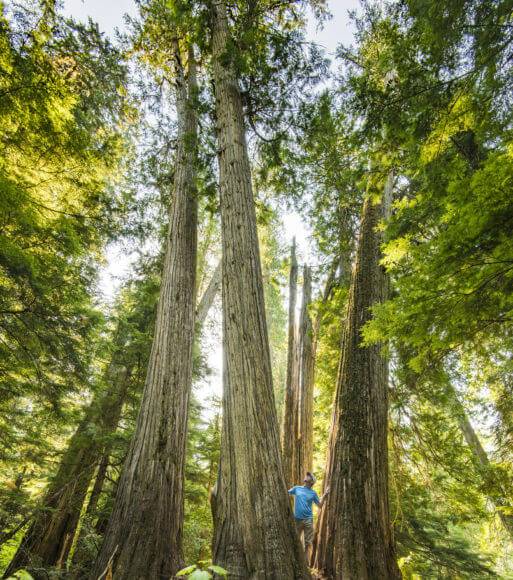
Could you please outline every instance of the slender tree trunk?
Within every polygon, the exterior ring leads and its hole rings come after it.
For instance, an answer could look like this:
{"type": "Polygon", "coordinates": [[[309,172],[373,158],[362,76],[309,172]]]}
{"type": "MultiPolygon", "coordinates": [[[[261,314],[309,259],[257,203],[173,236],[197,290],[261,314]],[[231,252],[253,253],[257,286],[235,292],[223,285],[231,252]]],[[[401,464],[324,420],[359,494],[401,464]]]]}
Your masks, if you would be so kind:
{"type": "Polygon", "coordinates": [[[310,269],[305,267],[303,292],[303,302],[301,316],[302,337],[301,360],[301,389],[302,427],[300,427],[301,463],[299,467],[299,477],[303,478],[306,472],[313,470],[313,419],[314,413],[313,402],[315,379],[315,368],[320,329],[322,320],[322,308],[329,298],[335,282],[335,278],[339,265],[338,259],[333,262],[321,296],[321,303],[313,324],[308,310],[311,300],[311,274],[310,269]]]}
{"type": "Polygon", "coordinates": [[[296,483],[294,467],[294,453],[296,437],[298,385],[299,379],[299,364],[295,318],[296,314],[298,263],[297,265],[295,238],[291,248],[289,287],[288,340],[286,383],[282,417],[281,442],[283,468],[287,487],[291,487],[296,483]]]}
{"type": "Polygon", "coordinates": [[[110,454],[111,450],[109,447],[103,455],[99,464],[94,483],[85,512],[87,516],[91,516],[96,511],[98,504],[105,482],[110,461],[110,454]]]}
{"type": "Polygon", "coordinates": [[[75,547],[72,557],[72,563],[74,576],[77,575],[77,571],[83,569],[84,565],[90,557],[89,552],[85,547],[85,541],[88,526],[84,526],[84,521],[89,523],[95,514],[105,481],[109,465],[110,453],[110,446],[104,453],[99,463],[96,475],[94,479],[94,483],[85,512],[85,516],[81,521],[81,526],[76,540],[75,547]]]}
{"type": "Polygon", "coordinates": [[[511,502],[499,483],[493,475],[491,463],[485,450],[481,444],[479,437],[472,426],[465,410],[457,395],[453,386],[449,382],[449,386],[456,409],[458,424],[466,442],[473,454],[475,459],[485,478],[490,479],[491,486],[496,493],[489,494],[488,499],[496,508],[500,520],[505,530],[513,540],[513,517],[510,513],[506,513],[502,508],[507,508],[510,512],[512,507],[511,502]]]}
{"type": "Polygon", "coordinates": [[[283,580],[309,578],[304,552],[297,535],[287,494],[281,461],[279,436],[272,381],[270,356],[265,315],[263,287],[250,168],[247,151],[241,95],[230,54],[230,36],[224,0],[213,0],[213,71],[218,129],[223,265],[222,281],[224,369],[223,416],[220,468],[213,509],[214,519],[213,556],[215,563],[229,570],[230,578],[283,580]]]}
{"type": "Polygon", "coordinates": [[[179,133],[174,188],[171,204],[169,232],[153,342],[144,391],[135,431],[119,482],[115,503],[102,546],[91,575],[95,579],[105,571],[117,579],[168,579],[183,566],[182,544],[184,489],[184,472],[188,408],[192,377],[192,351],[195,321],[195,295],[197,228],[196,162],[197,156],[197,117],[194,100],[197,92],[194,59],[191,49],[188,56],[188,82],[184,75],[177,39],[174,48],[177,67],[176,94],[179,133]]]}
{"type": "MultiPolygon", "coordinates": [[[[332,292],[336,282],[337,272],[341,270],[345,267],[344,265],[347,260],[337,257],[332,263],[325,284],[321,299],[321,307],[318,311],[313,326],[313,335],[314,347],[313,345],[314,355],[316,355],[320,331],[323,315],[322,306],[324,306],[328,301],[332,292]]],[[[344,281],[346,277],[339,273],[339,283],[344,281]]]]}
{"type": "Polygon", "coordinates": [[[303,292],[299,331],[300,343],[300,371],[298,411],[298,434],[295,454],[296,460],[296,481],[301,483],[307,471],[312,471],[313,467],[313,401],[315,356],[314,349],[313,326],[309,311],[311,300],[311,272],[309,267],[305,265],[303,277],[303,292]]]}
{"type": "MultiPolygon", "coordinates": [[[[303,276],[303,293],[297,341],[297,355],[294,360],[296,365],[298,378],[297,391],[295,392],[293,420],[295,424],[291,431],[295,436],[293,450],[291,454],[293,466],[292,470],[294,483],[302,482],[307,471],[312,472],[313,468],[313,401],[315,378],[315,366],[318,338],[322,317],[322,310],[320,309],[313,323],[309,312],[311,301],[311,269],[305,265],[303,276]]],[[[332,289],[338,267],[339,260],[335,260],[331,268],[321,298],[321,307],[328,299],[332,289]]]]}
{"type": "Polygon", "coordinates": [[[221,262],[219,262],[216,267],[208,285],[203,294],[196,310],[196,327],[200,329],[203,325],[217,294],[220,290],[221,284],[222,271],[221,262]]]}
{"type": "MultiPolygon", "coordinates": [[[[7,499],[7,501],[3,503],[3,513],[0,517],[0,551],[3,544],[13,538],[32,518],[32,514],[23,514],[19,513],[19,515],[24,515],[23,519],[19,522],[12,521],[10,514],[11,511],[14,512],[18,511],[16,501],[7,499]],[[9,529],[6,529],[10,526],[13,526],[9,529]]],[[[21,493],[24,482],[27,466],[25,464],[13,481],[15,491],[21,493]]]]}
{"type": "MultiPolygon", "coordinates": [[[[505,507],[510,511],[512,506],[511,501],[506,491],[493,475],[492,467],[488,455],[482,445],[478,435],[475,431],[469,419],[466,411],[455,389],[447,376],[446,385],[446,392],[452,402],[455,416],[460,430],[473,455],[481,476],[487,480],[487,488],[492,488],[493,493],[488,492],[488,500],[494,505],[497,510],[498,515],[505,530],[513,540],[513,516],[501,509],[505,507]]],[[[404,370],[404,380],[405,384],[411,392],[417,391],[416,380],[416,376],[412,370],[408,368],[407,361],[411,354],[407,355],[404,350],[399,350],[399,359],[404,370]]]]}
{"type": "MultiPolygon", "coordinates": [[[[401,577],[396,561],[395,550],[388,505],[388,461],[387,438],[388,404],[388,380],[387,363],[381,352],[381,345],[362,346],[361,328],[372,317],[371,308],[387,297],[387,277],[380,263],[380,237],[376,228],[385,211],[386,203],[376,204],[369,195],[364,204],[356,261],[352,275],[348,305],[348,313],[342,348],[327,464],[327,481],[331,489],[326,506],[322,509],[313,559],[315,567],[331,578],[348,580],[395,579],[401,577]]],[[[392,178],[390,175],[383,198],[389,198],[392,187],[392,178]]]]}
{"type": "MultiPolygon", "coordinates": [[[[58,472],[53,479],[43,500],[41,509],[35,516],[4,576],[8,577],[21,568],[31,569],[34,576],[38,577],[37,568],[55,566],[59,567],[66,562],[74,537],[86,495],[104,446],[102,436],[108,436],[117,426],[130,379],[131,369],[113,365],[115,369],[110,388],[100,401],[96,398],[90,405],[83,420],[71,440],[60,464],[58,472]]],[[[113,374],[112,367],[108,373],[113,374]]]]}

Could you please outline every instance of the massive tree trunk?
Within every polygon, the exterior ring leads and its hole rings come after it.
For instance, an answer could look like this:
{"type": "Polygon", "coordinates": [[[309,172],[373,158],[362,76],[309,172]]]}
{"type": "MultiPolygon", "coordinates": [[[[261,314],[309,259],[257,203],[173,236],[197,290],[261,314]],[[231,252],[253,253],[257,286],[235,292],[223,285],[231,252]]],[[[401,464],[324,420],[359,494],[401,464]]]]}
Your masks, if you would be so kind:
{"type": "Polygon", "coordinates": [[[197,117],[195,99],[197,91],[194,58],[191,49],[188,55],[188,77],[186,81],[177,39],[174,47],[177,66],[176,91],[177,98],[178,138],[174,187],[171,204],[169,231],[153,342],[144,391],[135,431],[120,479],[114,507],[100,552],[91,575],[96,580],[106,569],[117,579],[168,579],[182,567],[183,490],[188,407],[192,378],[192,353],[195,319],[195,295],[197,228],[196,162],[197,158],[197,117]]]}
{"type": "MultiPolygon", "coordinates": [[[[7,572],[11,573],[15,570],[39,563],[43,566],[52,566],[63,565],[66,561],[73,542],[80,515],[91,481],[94,475],[94,484],[88,500],[85,515],[91,517],[95,512],[105,479],[109,463],[111,448],[105,441],[117,428],[132,375],[131,368],[126,368],[116,361],[120,357],[118,352],[108,369],[107,376],[110,386],[107,393],[103,396],[94,400],[87,411],[84,419],[71,439],[57,472],[35,516],[27,518],[23,527],[28,521],[33,520],[7,572]],[[94,432],[97,436],[88,436],[94,432]]],[[[200,328],[208,313],[220,288],[221,276],[220,262],[216,267],[209,283],[197,306],[196,328],[200,328]]],[[[76,548],[73,555],[73,565],[83,564],[84,553],[81,549],[84,529],[76,541],[76,548]]],[[[12,536],[20,529],[16,528],[12,536]]]]}
{"type": "Polygon", "coordinates": [[[289,287],[288,337],[287,366],[285,393],[283,407],[281,435],[282,460],[286,484],[288,489],[297,483],[294,465],[294,453],[296,445],[297,429],[297,424],[299,369],[299,360],[297,344],[297,337],[295,320],[296,314],[298,264],[296,256],[295,238],[291,248],[289,287]]]}
{"type": "MultiPolygon", "coordinates": [[[[209,312],[220,289],[221,279],[221,262],[219,262],[215,268],[211,278],[200,299],[197,304],[196,311],[196,335],[200,330],[209,312]]],[[[108,448],[100,460],[94,483],[87,505],[85,516],[90,522],[94,519],[100,497],[102,493],[106,478],[110,460],[110,448],[108,448]]],[[[82,528],[78,538],[73,556],[74,577],[82,577],[82,571],[87,569],[91,563],[91,555],[85,544],[86,529],[82,528]]],[[[108,519],[104,513],[98,517],[94,529],[96,534],[103,535],[107,525],[108,519]]],[[[111,494],[115,497],[115,488],[111,494]]]]}
{"type": "Polygon", "coordinates": [[[215,562],[228,570],[231,578],[256,579],[278,578],[282,580],[309,578],[304,552],[297,535],[287,494],[281,461],[279,436],[272,381],[270,355],[265,315],[263,287],[250,168],[247,149],[241,96],[230,53],[230,38],[225,3],[221,0],[213,0],[213,69],[218,129],[223,265],[222,281],[224,369],[223,416],[220,468],[215,499],[213,503],[214,523],[213,557],[215,562]]]}
{"type": "Polygon", "coordinates": [[[301,482],[307,471],[312,471],[313,467],[313,401],[315,356],[314,347],[313,326],[309,311],[311,300],[311,272],[309,267],[305,266],[303,272],[303,291],[299,330],[300,352],[300,375],[297,419],[298,423],[296,444],[295,461],[296,482],[301,482]]]}
{"type": "MultiPolygon", "coordinates": [[[[378,204],[368,195],[364,204],[356,260],[352,275],[348,305],[347,323],[344,334],[327,464],[327,482],[331,489],[326,506],[322,509],[313,559],[314,565],[328,577],[347,580],[395,579],[401,577],[396,561],[393,535],[389,516],[388,493],[388,461],[387,438],[388,404],[388,380],[387,363],[381,352],[382,345],[362,346],[361,328],[372,317],[371,308],[386,299],[388,285],[386,275],[380,263],[380,235],[376,230],[379,220],[383,217],[386,203],[378,204]]],[[[392,187],[391,175],[385,188],[384,198],[389,198],[392,187]]]]}
{"type": "Polygon", "coordinates": [[[3,577],[8,577],[21,568],[29,568],[36,577],[47,577],[36,569],[40,567],[61,566],[67,559],[72,544],[82,508],[90,483],[105,445],[104,438],[109,436],[115,429],[118,423],[130,379],[131,369],[112,364],[108,372],[110,384],[108,392],[102,397],[93,400],[77,430],[74,434],[60,463],[59,468],[46,493],[39,510],[25,534],[17,551],[3,577]]]}

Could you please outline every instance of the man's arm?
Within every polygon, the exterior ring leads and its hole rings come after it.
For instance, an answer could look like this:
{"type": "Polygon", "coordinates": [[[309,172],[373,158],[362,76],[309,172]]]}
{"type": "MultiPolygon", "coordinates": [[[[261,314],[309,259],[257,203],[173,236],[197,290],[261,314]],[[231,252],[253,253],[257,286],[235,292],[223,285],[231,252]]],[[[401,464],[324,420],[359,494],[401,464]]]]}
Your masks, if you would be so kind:
{"type": "Polygon", "coordinates": [[[296,495],[296,487],[298,486],[296,486],[292,487],[292,488],[288,490],[288,494],[291,495],[296,495]]]}
{"type": "Polygon", "coordinates": [[[317,504],[319,509],[321,509],[322,508],[329,493],[330,489],[329,486],[325,491],[324,493],[317,504]]]}

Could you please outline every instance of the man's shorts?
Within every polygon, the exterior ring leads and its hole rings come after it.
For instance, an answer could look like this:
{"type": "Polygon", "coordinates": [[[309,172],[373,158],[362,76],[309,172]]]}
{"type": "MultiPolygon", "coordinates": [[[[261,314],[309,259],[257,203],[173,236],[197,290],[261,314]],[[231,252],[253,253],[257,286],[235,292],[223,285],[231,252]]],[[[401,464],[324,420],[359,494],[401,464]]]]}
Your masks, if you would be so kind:
{"type": "Polygon", "coordinates": [[[311,518],[303,519],[299,519],[295,518],[296,528],[300,538],[302,533],[303,533],[304,540],[303,541],[305,546],[311,545],[313,541],[314,530],[313,525],[313,519],[311,518]]]}

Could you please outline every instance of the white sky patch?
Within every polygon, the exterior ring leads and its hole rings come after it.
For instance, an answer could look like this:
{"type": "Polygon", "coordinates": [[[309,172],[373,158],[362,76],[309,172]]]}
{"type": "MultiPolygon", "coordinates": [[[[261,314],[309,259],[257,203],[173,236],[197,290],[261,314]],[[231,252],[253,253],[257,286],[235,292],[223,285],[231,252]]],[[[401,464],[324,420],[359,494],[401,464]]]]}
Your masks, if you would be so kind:
{"type": "Polygon", "coordinates": [[[135,17],[138,12],[136,4],[133,0],[68,0],[64,0],[63,4],[64,12],[77,20],[85,22],[89,18],[98,23],[100,30],[109,36],[113,36],[117,27],[122,32],[125,28],[125,22],[124,18],[125,14],[135,17]]]}

